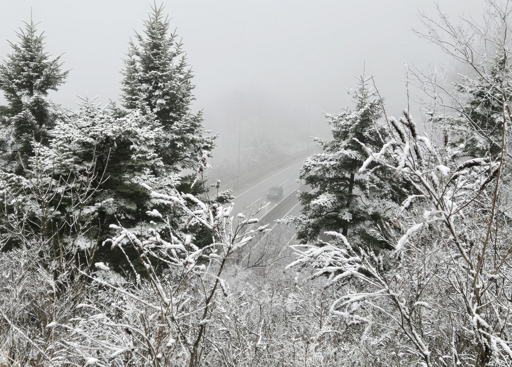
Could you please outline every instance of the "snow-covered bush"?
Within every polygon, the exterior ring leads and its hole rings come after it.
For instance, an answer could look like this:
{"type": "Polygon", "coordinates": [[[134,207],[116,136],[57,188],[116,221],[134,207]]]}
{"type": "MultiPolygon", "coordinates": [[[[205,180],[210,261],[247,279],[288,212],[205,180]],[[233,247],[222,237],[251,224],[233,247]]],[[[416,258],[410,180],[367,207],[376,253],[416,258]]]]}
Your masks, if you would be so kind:
{"type": "MultiPolygon", "coordinates": [[[[79,110],[67,113],[55,126],[51,133],[52,139],[48,144],[32,141],[33,154],[23,166],[23,175],[1,171],[0,176],[1,187],[5,189],[5,193],[0,200],[2,204],[0,222],[5,222],[0,229],[0,236],[9,236],[8,215],[19,215],[29,218],[33,216],[35,221],[42,219],[48,223],[33,225],[29,222],[24,225],[36,233],[48,233],[59,238],[60,243],[72,242],[81,250],[102,248],[97,245],[109,236],[109,224],[120,221],[126,226],[132,226],[147,218],[146,212],[149,207],[150,198],[139,182],[148,182],[152,176],[150,172],[157,170],[162,164],[155,152],[155,141],[160,131],[152,119],[135,111],[122,115],[113,105],[101,106],[91,101],[83,101],[79,110]],[[72,231],[82,231],[76,238],[72,231]],[[37,212],[44,209],[44,213],[37,212]],[[86,232],[80,228],[87,228],[86,232]]],[[[100,256],[113,260],[112,251],[108,255],[101,251],[100,256]]],[[[174,182],[171,177],[167,182],[174,182]]]]}
{"type": "MultiPolygon", "coordinates": [[[[18,233],[19,242],[13,250],[0,253],[1,275],[0,307],[2,313],[0,337],[2,348],[12,366],[16,363],[27,364],[34,360],[37,365],[67,365],[71,364],[106,365],[199,365],[207,349],[212,313],[216,307],[218,295],[227,292],[227,286],[221,276],[231,256],[249,243],[254,236],[265,231],[265,227],[253,227],[257,220],[234,217],[231,213],[232,205],[224,207],[219,204],[206,204],[189,194],[168,195],[155,192],[146,186],[149,195],[161,202],[180,207],[187,215],[187,222],[191,226],[197,223],[208,228],[213,234],[211,244],[200,249],[196,246],[191,235],[173,228],[169,219],[154,209],[146,213],[155,219],[142,235],[141,228],[137,230],[111,225],[118,234],[102,245],[111,249],[117,248],[124,254],[128,249],[137,254],[137,260],[144,270],[135,269],[133,259],[127,256],[126,260],[133,270],[123,277],[111,270],[109,264],[95,260],[95,251],[84,251],[77,261],[74,255],[74,247],[63,245],[62,232],[77,237],[87,232],[84,223],[77,224],[78,220],[63,223],[69,227],[78,226],[82,232],[76,233],[62,229],[48,237],[25,228],[29,219],[22,215],[11,215],[11,232],[18,233]],[[55,255],[55,245],[60,247],[60,257],[55,255]],[[159,235],[161,231],[167,232],[169,240],[159,235]],[[190,202],[194,202],[194,210],[190,209],[190,202]]],[[[45,222],[45,215],[52,215],[52,211],[42,207],[31,215],[30,224],[45,222]]],[[[46,191],[39,180],[27,181],[27,187],[34,192],[46,191]]],[[[81,193],[88,197],[88,191],[85,187],[81,193]]]]}
{"type": "Polygon", "coordinates": [[[509,366],[512,358],[511,291],[512,275],[510,217],[510,171],[507,167],[511,114],[510,105],[510,43],[508,33],[510,26],[510,0],[500,4],[489,0],[489,8],[483,26],[469,18],[460,26],[452,24],[442,12],[438,19],[422,17],[428,31],[422,35],[471,69],[476,78],[465,77],[456,86],[456,92],[451,91],[434,77],[416,72],[420,84],[433,98],[432,108],[426,111],[430,127],[428,135],[417,127],[408,110],[401,119],[388,118],[388,136],[382,148],[374,148],[361,139],[354,140],[369,154],[357,173],[372,176],[372,166],[376,164],[393,171],[393,179],[403,180],[415,189],[389,219],[392,250],[377,253],[337,232],[329,232],[333,240],[316,245],[294,246],[299,256],[289,267],[308,271],[313,278],[324,279],[326,287],[336,287],[341,293],[331,306],[331,313],[347,323],[346,336],[351,349],[346,355],[351,359],[350,365],[413,366],[509,366]]]}
{"type": "Polygon", "coordinates": [[[412,119],[406,111],[404,120],[390,119],[394,138],[389,141],[380,152],[375,152],[365,146],[370,156],[360,170],[362,174],[371,159],[391,169],[413,185],[418,193],[405,200],[401,210],[393,221],[397,227],[394,250],[377,254],[363,247],[351,243],[340,233],[331,232],[335,240],[320,247],[297,247],[301,257],[290,266],[309,265],[313,267],[313,277],[327,276],[328,285],[344,287],[344,293],[331,305],[331,312],[340,317],[360,331],[360,343],[378,350],[380,355],[391,365],[408,365],[423,364],[429,366],[462,365],[508,365],[511,355],[509,334],[512,330],[509,320],[512,267],[509,259],[511,238],[508,209],[501,201],[503,190],[504,146],[499,160],[489,158],[461,159],[459,153],[448,146],[437,147],[425,136],[419,133],[412,119]]]}

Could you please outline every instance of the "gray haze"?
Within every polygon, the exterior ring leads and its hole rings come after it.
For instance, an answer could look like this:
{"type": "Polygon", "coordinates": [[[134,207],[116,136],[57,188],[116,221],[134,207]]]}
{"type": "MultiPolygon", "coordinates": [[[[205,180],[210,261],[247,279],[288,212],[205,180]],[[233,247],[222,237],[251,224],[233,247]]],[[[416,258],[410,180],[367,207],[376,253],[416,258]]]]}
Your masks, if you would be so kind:
{"type": "MultiPolygon", "coordinates": [[[[413,33],[410,28],[421,28],[417,15],[421,11],[435,15],[434,1],[428,0],[222,0],[218,1],[196,0],[164,0],[165,8],[184,43],[184,48],[195,75],[195,109],[204,109],[206,127],[220,133],[218,155],[224,157],[237,150],[239,144],[257,149],[265,144],[281,145],[280,140],[266,141],[269,136],[275,138],[289,131],[295,138],[282,149],[293,151],[306,146],[308,135],[327,135],[322,111],[336,113],[342,107],[352,105],[345,88],[355,88],[355,76],[360,75],[366,62],[366,75],[374,75],[391,114],[396,115],[407,105],[404,61],[421,69],[432,63],[451,63],[435,46],[428,44],[413,33]]],[[[118,99],[123,61],[129,39],[135,32],[143,29],[142,20],[146,18],[153,1],[117,0],[66,1],[62,0],[3,0],[0,15],[0,56],[4,57],[10,50],[7,40],[16,42],[15,30],[30,19],[31,7],[34,21],[40,22],[38,29],[45,32],[47,50],[54,55],[64,53],[62,60],[66,69],[71,69],[67,83],[49,97],[68,108],[76,108],[77,96],[98,97],[99,102],[118,99]]],[[[471,14],[479,20],[485,2],[480,0],[447,0],[439,2],[441,7],[454,20],[464,14],[471,14]]]]}

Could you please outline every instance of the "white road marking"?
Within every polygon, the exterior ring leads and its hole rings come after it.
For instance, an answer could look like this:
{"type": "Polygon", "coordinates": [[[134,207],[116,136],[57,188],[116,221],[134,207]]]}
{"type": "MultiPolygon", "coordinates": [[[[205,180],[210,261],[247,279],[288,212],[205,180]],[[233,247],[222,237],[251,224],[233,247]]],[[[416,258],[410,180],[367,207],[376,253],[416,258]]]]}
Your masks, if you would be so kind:
{"type": "Polygon", "coordinates": [[[289,210],[284,216],[285,217],[292,211],[301,203],[299,202],[289,210]]]}
{"type": "Polygon", "coordinates": [[[260,185],[269,180],[275,176],[295,166],[304,164],[302,163],[304,162],[299,162],[282,170],[273,175],[250,188],[245,191],[239,195],[234,199],[237,199],[241,197],[241,196],[250,191],[256,187],[260,185]]]}
{"type": "Polygon", "coordinates": [[[290,180],[288,179],[283,182],[278,185],[281,186],[288,181],[290,180]]]}
{"type": "MultiPolygon", "coordinates": [[[[270,231],[266,232],[264,236],[251,248],[251,250],[256,248],[266,237],[278,224],[279,223],[275,223],[273,227],[271,227],[270,231]]],[[[297,207],[300,203],[299,201],[298,203],[291,208],[283,217],[285,217],[297,207]]],[[[246,259],[250,254],[252,252],[249,252],[242,260],[242,262],[246,260],[246,259]]],[[[286,247],[291,240],[284,246],[286,247]]]]}
{"type": "MultiPolygon", "coordinates": [[[[294,233],[293,235],[287,243],[286,243],[278,254],[277,257],[278,260],[282,254],[288,247],[290,243],[295,237],[297,234],[298,233],[294,233]]],[[[271,267],[272,269],[275,264],[275,262],[274,262],[270,265],[270,269],[271,267]]]]}
{"type": "Polygon", "coordinates": [[[278,256],[280,256],[283,251],[285,247],[287,247],[297,234],[298,233],[294,233],[292,237],[290,239],[286,244],[283,249],[279,254],[278,256]]]}
{"type": "Polygon", "coordinates": [[[247,207],[250,207],[260,200],[261,199],[263,198],[261,197],[257,199],[252,203],[248,205],[250,206],[247,207]]]}

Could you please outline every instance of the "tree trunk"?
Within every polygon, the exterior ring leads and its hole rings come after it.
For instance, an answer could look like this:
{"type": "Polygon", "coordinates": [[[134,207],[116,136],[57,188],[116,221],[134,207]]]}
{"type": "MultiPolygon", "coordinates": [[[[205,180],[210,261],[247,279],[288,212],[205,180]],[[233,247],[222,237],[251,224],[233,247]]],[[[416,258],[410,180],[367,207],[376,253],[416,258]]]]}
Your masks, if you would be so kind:
{"type": "MultiPolygon", "coordinates": [[[[346,205],[347,209],[349,208],[352,200],[353,195],[352,197],[355,181],[355,174],[351,172],[350,177],[348,189],[348,194],[347,201],[346,205]]],[[[343,229],[342,233],[346,238],[348,235],[348,223],[345,223],[343,229]]]]}

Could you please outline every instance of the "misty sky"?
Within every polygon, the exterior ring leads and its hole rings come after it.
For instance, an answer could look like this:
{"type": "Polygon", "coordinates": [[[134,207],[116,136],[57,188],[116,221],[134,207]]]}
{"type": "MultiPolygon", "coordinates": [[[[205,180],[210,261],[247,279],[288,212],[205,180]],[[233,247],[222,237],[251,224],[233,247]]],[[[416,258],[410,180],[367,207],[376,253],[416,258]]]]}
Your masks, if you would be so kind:
{"type": "MultiPolygon", "coordinates": [[[[268,106],[280,106],[293,118],[304,119],[311,109],[315,121],[322,118],[320,111],[335,112],[352,103],[345,89],[355,87],[355,76],[361,74],[366,61],[366,73],[374,75],[388,105],[389,113],[396,116],[406,104],[405,75],[404,61],[423,69],[430,63],[451,63],[440,51],[413,33],[411,28],[420,26],[417,16],[420,10],[435,15],[434,2],[429,0],[220,0],[164,0],[165,8],[184,43],[184,49],[195,74],[196,96],[195,108],[205,110],[205,126],[219,130],[222,120],[236,115],[245,120],[252,118],[268,106]],[[258,111],[243,106],[253,103],[255,98],[259,100],[258,111]]],[[[45,31],[47,50],[55,55],[63,53],[64,68],[71,69],[67,82],[58,92],[50,95],[53,100],[69,108],[76,108],[77,95],[95,97],[101,102],[118,99],[123,61],[133,30],[142,30],[142,20],[146,18],[153,1],[133,0],[31,0],[3,1],[0,16],[0,56],[4,57],[10,50],[7,40],[16,41],[15,30],[30,19],[31,6],[34,20],[40,23],[38,30],[45,31]]],[[[480,0],[445,0],[440,2],[440,7],[456,21],[461,14],[472,14],[479,20],[485,3],[480,0]]]]}

